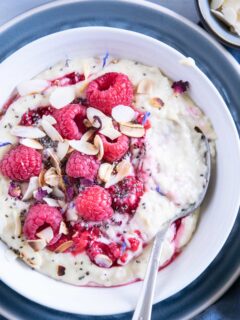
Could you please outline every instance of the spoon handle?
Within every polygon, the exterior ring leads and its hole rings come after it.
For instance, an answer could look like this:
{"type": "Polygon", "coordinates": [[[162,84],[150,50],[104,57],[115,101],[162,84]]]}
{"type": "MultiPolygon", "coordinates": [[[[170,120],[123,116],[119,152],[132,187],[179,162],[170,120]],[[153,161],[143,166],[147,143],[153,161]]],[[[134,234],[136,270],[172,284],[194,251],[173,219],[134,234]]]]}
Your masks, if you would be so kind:
{"type": "Polygon", "coordinates": [[[166,233],[168,229],[169,225],[157,233],[154,241],[152,249],[147,268],[141,291],[134,314],[133,315],[132,320],[151,320],[152,306],[154,292],[157,276],[162,249],[162,244],[166,233]]]}

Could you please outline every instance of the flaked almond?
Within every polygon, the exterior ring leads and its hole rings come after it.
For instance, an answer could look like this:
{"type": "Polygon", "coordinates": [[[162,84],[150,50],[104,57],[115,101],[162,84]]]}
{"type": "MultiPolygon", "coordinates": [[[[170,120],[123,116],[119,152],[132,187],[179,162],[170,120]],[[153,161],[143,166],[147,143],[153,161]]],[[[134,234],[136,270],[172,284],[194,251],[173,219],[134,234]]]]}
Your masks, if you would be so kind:
{"type": "Polygon", "coordinates": [[[85,77],[86,80],[90,75],[91,73],[91,68],[90,61],[86,59],[84,60],[83,61],[82,65],[83,69],[83,73],[85,77]]]}
{"type": "Polygon", "coordinates": [[[111,175],[108,181],[106,182],[105,187],[105,188],[109,188],[111,186],[116,184],[121,181],[130,174],[131,174],[132,168],[131,163],[127,160],[123,160],[116,166],[117,174],[115,175],[111,175]]]}
{"type": "Polygon", "coordinates": [[[90,155],[97,155],[99,151],[94,145],[88,142],[86,142],[79,140],[69,140],[69,145],[74,149],[85,154],[90,155]]]}
{"type": "Polygon", "coordinates": [[[32,198],[33,194],[33,192],[37,190],[39,186],[39,178],[37,177],[31,177],[29,181],[29,183],[27,189],[24,194],[22,200],[25,201],[26,201],[32,198]]]}
{"type": "Polygon", "coordinates": [[[49,98],[49,101],[52,106],[57,109],[60,109],[71,103],[75,98],[75,91],[74,87],[70,86],[66,86],[64,87],[57,87],[51,94],[49,98]]]}
{"type": "Polygon", "coordinates": [[[35,240],[28,240],[27,242],[32,249],[37,252],[42,250],[46,247],[47,243],[44,239],[37,239],[35,240]]]}
{"type": "Polygon", "coordinates": [[[101,254],[97,254],[94,259],[96,264],[101,267],[106,268],[110,268],[112,265],[112,261],[107,255],[101,254]]]}
{"type": "Polygon", "coordinates": [[[99,128],[101,125],[101,128],[104,128],[109,126],[112,127],[112,119],[104,114],[104,113],[97,109],[90,107],[88,108],[87,109],[87,117],[90,122],[94,127],[99,128]],[[98,119],[101,121],[96,121],[96,119],[98,119]]]}
{"type": "Polygon", "coordinates": [[[46,89],[49,85],[49,83],[47,80],[37,79],[33,79],[21,83],[17,86],[17,90],[20,95],[23,96],[31,94],[40,93],[46,89]]]}
{"type": "Polygon", "coordinates": [[[148,78],[141,80],[138,85],[137,88],[136,92],[140,94],[151,94],[153,87],[153,81],[150,79],[146,79],[148,78]]]}
{"type": "Polygon", "coordinates": [[[108,126],[110,127],[106,127],[99,131],[102,134],[112,140],[114,140],[121,136],[122,134],[117,130],[113,127],[108,126]]]}
{"type": "Polygon", "coordinates": [[[55,125],[57,122],[55,118],[53,116],[49,115],[43,115],[42,119],[44,119],[50,123],[51,125],[55,125]]]}
{"type": "Polygon", "coordinates": [[[112,115],[113,119],[117,122],[130,122],[134,120],[135,116],[135,112],[131,107],[123,105],[116,105],[112,110],[112,115]]]}
{"type": "Polygon", "coordinates": [[[42,138],[46,135],[43,131],[36,127],[28,126],[16,126],[11,129],[11,134],[15,136],[17,136],[23,138],[29,138],[33,139],[42,138]]]}
{"type": "Polygon", "coordinates": [[[53,126],[50,122],[48,122],[46,118],[43,118],[41,121],[41,125],[43,129],[53,142],[54,141],[64,142],[64,140],[60,134],[53,126]]]}
{"type": "Polygon", "coordinates": [[[43,191],[47,191],[48,194],[52,193],[53,189],[47,186],[43,186],[42,189],[43,191]]]}
{"type": "Polygon", "coordinates": [[[45,243],[51,243],[49,242],[53,239],[54,235],[53,231],[51,227],[48,227],[44,229],[37,233],[36,234],[37,237],[45,241],[47,242],[45,243]]]}
{"type": "Polygon", "coordinates": [[[233,26],[236,24],[237,20],[237,13],[235,9],[231,7],[223,7],[222,12],[224,17],[229,24],[233,26]]]}
{"type": "Polygon", "coordinates": [[[86,128],[88,128],[92,127],[92,124],[88,119],[84,119],[83,121],[83,125],[84,124],[86,128]]]}
{"type": "Polygon", "coordinates": [[[121,123],[120,126],[120,131],[124,134],[130,137],[134,137],[139,138],[144,136],[145,132],[144,126],[139,124],[127,123],[121,123]]]}
{"type": "Polygon", "coordinates": [[[56,253],[62,253],[64,252],[71,247],[73,247],[71,246],[75,243],[71,240],[67,241],[58,246],[55,250],[56,253]]]}
{"type": "Polygon", "coordinates": [[[60,189],[58,187],[54,187],[53,190],[52,194],[56,197],[61,199],[62,198],[66,197],[65,196],[64,192],[60,189]]]}
{"type": "Polygon", "coordinates": [[[68,203],[66,203],[66,202],[62,200],[58,200],[59,205],[61,208],[63,213],[64,212],[66,211],[68,207],[68,203]]]}
{"type": "Polygon", "coordinates": [[[155,98],[151,98],[149,101],[150,105],[155,108],[161,109],[164,105],[164,103],[161,98],[157,97],[153,97],[155,98]]]}
{"type": "Polygon", "coordinates": [[[107,182],[108,182],[112,174],[113,170],[113,165],[112,165],[108,163],[102,163],[99,168],[98,172],[98,176],[100,180],[106,183],[107,182]]]}
{"type": "Polygon", "coordinates": [[[46,152],[49,156],[51,160],[51,162],[56,170],[57,173],[60,177],[61,175],[61,170],[60,163],[59,159],[57,155],[53,150],[54,149],[48,148],[50,149],[46,149],[46,152]]]}
{"type": "Polygon", "coordinates": [[[69,146],[69,142],[65,140],[64,142],[59,142],[57,148],[56,154],[58,158],[60,161],[64,159],[68,152],[69,146]]]}
{"type": "Polygon", "coordinates": [[[81,140],[83,142],[88,142],[89,140],[94,134],[96,130],[92,129],[90,129],[82,135],[81,140]]]}
{"type": "Polygon", "coordinates": [[[97,160],[102,160],[104,153],[104,148],[102,140],[99,135],[96,135],[94,138],[94,143],[95,147],[99,150],[97,158],[99,159],[97,160]]]}
{"type": "Polygon", "coordinates": [[[78,216],[75,206],[71,206],[71,204],[66,213],[66,220],[69,221],[77,221],[79,216],[78,216]]]}
{"type": "Polygon", "coordinates": [[[60,180],[61,179],[59,175],[57,173],[55,168],[53,167],[50,168],[46,171],[44,175],[44,179],[45,183],[49,185],[54,187],[59,186],[60,180]]]}
{"type": "Polygon", "coordinates": [[[46,186],[45,185],[46,183],[45,182],[44,175],[45,177],[46,170],[44,169],[42,169],[39,175],[38,179],[38,183],[40,187],[46,186]]]}
{"type": "Polygon", "coordinates": [[[69,233],[67,228],[66,224],[62,221],[60,225],[59,232],[59,234],[62,234],[67,235],[69,233]]]}
{"type": "Polygon", "coordinates": [[[52,198],[46,197],[44,197],[43,200],[44,201],[50,206],[53,207],[59,207],[59,205],[58,201],[52,198]]]}
{"type": "Polygon", "coordinates": [[[28,147],[35,149],[39,149],[39,150],[43,149],[43,147],[37,140],[28,138],[22,138],[24,139],[20,139],[19,142],[21,144],[28,147]]]}

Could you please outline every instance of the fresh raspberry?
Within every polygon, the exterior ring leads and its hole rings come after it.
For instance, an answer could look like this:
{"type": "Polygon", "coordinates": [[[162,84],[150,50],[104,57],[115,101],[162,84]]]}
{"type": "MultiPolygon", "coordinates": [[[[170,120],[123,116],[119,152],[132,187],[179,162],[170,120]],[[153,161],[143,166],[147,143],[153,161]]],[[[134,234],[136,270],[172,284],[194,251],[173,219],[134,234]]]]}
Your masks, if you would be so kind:
{"type": "Polygon", "coordinates": [[[37,239],[36,233],[50,226],[51,227],[53,231],[54,237],[51,241],[50,244],[54,244],[59,238],[59,228],[62,221],[62,215],[58,209],[50,206],[46,204],[38,204],[31,207],[28,212],[24,223],[23,230],[25,236],[28,240],[32,240],[37,239]]]}
{"type": "Polygon", "coordinates": [[[81,81],[85,80],[85,78],[84,74],[81,74],[77,72],[74,72],[70,73],[58,78],[51,81],[51,85],[54,86],[62,86],[73,85],[81,81]]]}
{"type": "Polygon", "coordinates": [[[112,202],[111,197],[107,190],[99,186],[94,186],[90,187],[83,191],[79,194],[76,200],[76,207],[77,211],[85,220],[96,221],[100,221],[108,219],[113,215],[113,210],[111,206],[112,202]]]}
{"type": "Polygon", "coordinates": [[[99,263],[96,258],[97,258],[98,255],[102,254],[106,256],[112,260],[112,264],[119,258],[121,253],[120,246],[113,242],[109,244],[106,244],[102,242],[97,241],[93,241],[90,245],[87,250],[87,253],[91,261],[97,264],[101,267],[107,267],[103,264],[99,264],[99,263]]]}
{"type": "Polygon", "coordinates": [[[107,161],[112,162],[120,160],[127,152],[129,148],[129,139],[127,136],[123,135],[122,135],[116,139],[117,140],[112,141],[108,139],[103,135],[100,135],[103,143],[104,149],[104,159],[107,161]]]}
{"type": "Polygon", "coordinates": [[[147,113],[139,112],[139,115],[137,117],[137,122],[142,125],[143,125],[146,130],[151,128],[151,123],[148,117],[148,114],[147,113]]]}
{"type": "Polygon", "coordinates": [[[110,115],[113,107],[119,105],[125,105],[130,106],[133,99],[133,86],[129,79],[126,75],[119,73],[115,72],[111,72],[105,74],[90,82],[86,90],[86,96],[90,105],[100,110],[105,114],[110,115]]]}
{"type": "Polygon", "coordinates": [[[38,176],[41,170],[42,162],[42,158],[40,153],[34,149],[21,145],[19,145],[6,153],[0,163],[0,170],[3,175],[13,180],[22,181],[27,181],[33,176],[38,176]]]}
{"type": "Polygon", "coordinates": [[[124,179],[118,183],[110,187],[108,190],[111,195],[112,199],[112,204],[113,208],[120,212],[125,213],[133,213],[136,209],[138,206],[140,199],[143,194],[143,183],[134,177],[133,176],[129,176],[124,179]]]}
{"type": "Polygon", "coordinates": [[[83,106],[79,104],[71,104],[69,105],[64,107],[54,112],[53,115],[57,122],[55,126],[63,138],[68,139],[70,140],[75,139],[77,140],[81,138],[83,130],[85,129],[85,127],[83,123],[83,119],[85,118],[86,114],[86,108],[83,106]]]}
{"type": "Polygon", "coordinates": [[[68,160],[66,167],[66,172],[68,176],[75,178],[85,178],[90,180],[94,180],[97,174],[100,164],[100,163],[95,156],[87,155],[81,153],[77,151],[74,151],[68,160]]]}
{"type": "Polygon", "coordinates": [[[50,106],[46,106],[44,107],[38,107],[38,108],[34,110],[30,110],[30,109],[25,113],[23,115],[20,122],[20,125],[27,126],[31,126],[39,121],[43,116],[44,115],[50,115],[52,114],[54,109],[50,106]]]}

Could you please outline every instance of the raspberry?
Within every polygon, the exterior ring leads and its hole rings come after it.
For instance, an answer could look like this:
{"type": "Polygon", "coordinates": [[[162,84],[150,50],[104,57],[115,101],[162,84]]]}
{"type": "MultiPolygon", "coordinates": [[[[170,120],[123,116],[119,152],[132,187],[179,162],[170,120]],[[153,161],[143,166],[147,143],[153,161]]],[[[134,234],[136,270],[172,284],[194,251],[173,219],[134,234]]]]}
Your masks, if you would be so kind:
{"type": "Polygon", "coordinates": [[[100,164],[100,162],[93,156],[83,154],[77,151],[74,151],[68,160],[66,167],[66,172],[68,176],[75,178],[85,178],[93,181],[97,174],[100,164]]]}
{"type": "Polygon", "coordinates": [[[85,78],[84,74],[81,74],[74,72],[67,74],[59,78],[52,80],[51,83],[52,86],[62,86],[73,85],[81,81],[85,80],[85,78]]]}
{"type": "Polygon", "coordinates": [[[88,101],[90,105],[100,110],[105,114],[110,115],[113,107],[119,105],[131,105],[133,98],[133,88],[132,84],[127,76],[123,74],[115,72],[111,72],[105,74],[90,82],[86,90],[86,96],[88,101]]]}
{"type": "Polygon", "coordinates": [[[104,267],[104,265],[100,265],[97,261],[96,257],[101,254],[102,256],[102,254],[109,257],[112,261],[113,264],[118,258],[119,258],[121,253],[120,248],[121,247],[114,242],[113,242],[109,244],[106,244],[102,242],[97,241],[93,241],[87,250],[87,253],[91,261],[97,264],[101,267],[104,267]]]}
{"type": "Polygon", "coordinates": [[[55,126],[63,138],[73,140],[71,139],[76,139],[76,140],[80,139],[82,135],[82,131],[84,130],[83,119],[85,118],[86,114],[86,108],[83,106],[79,104],[71,104],[67,106],[55,111],[53,115],[57,122],[55,126]]]}
{"type": "Polygon", "coordinates": [[[116,184],[110,187],[108,190],[111,195],[112,199],[112,204],[113,208],[120,212],[125,213],[134,213],[139,203],[140,199],[143,194],[143,183],[134,177],[130,176],[128,176],[123,180],[116,184]]]}
{"type": "Polygon", "coordinates": [[[38,176],[41,170],[42,162],[42,158],[40,153],[34,149],[21,145],[19,145],[6,153],[0,163],[0,170],[3,175],[13,180],[22,181],[27,181],[33,176],[38,176]]]}
{"type": "Polygon", "coordinates": [[[49,106],[45,107],[38,107],[37,109],[33,110],[29,110],[25,113],[23,115],[20,122],[20,125],[29,126],[31,126],[39,121],[43,116],[44,115],[51,115],[53,112],[53,108],[49,106]]]}
{"type": "Polygon", "coordinates": [[[99,186],[94,186],[90,187],[85,190],[79,194],[76,200],[76,207],[77,211],[85,220],[96,221],[100,221],[105,220],[109,218],[113,215],[113,210],[111,206],[112,202],[111,197],[107,190],[99,186]]]}
{"type": "Polygon", "coordinates": [[[58,209],[50,206],[46,204],[38,204],[31,207],[28,212],[27,215],[26,219],[24,223],[23,230],[24,234],[27,239],[32,240],[37,239],[36,233],[50,226],[51,227],[53,231],[54,237],[51,241],[50,244],[54,244],[59,238],[59,228],[62,221],[62,215],[58,209]]]}
{"type": "Polygon", "coordinates": [[[108,140],[105,136],[101,135],[100,134],[103,143],[104,149],[104,159],[107,161],[112,162],[120,160],[127,152],[129,148],[129,139],[127,136],[123,135],[122,135],[115,140],[113,141],[108,140]]]}

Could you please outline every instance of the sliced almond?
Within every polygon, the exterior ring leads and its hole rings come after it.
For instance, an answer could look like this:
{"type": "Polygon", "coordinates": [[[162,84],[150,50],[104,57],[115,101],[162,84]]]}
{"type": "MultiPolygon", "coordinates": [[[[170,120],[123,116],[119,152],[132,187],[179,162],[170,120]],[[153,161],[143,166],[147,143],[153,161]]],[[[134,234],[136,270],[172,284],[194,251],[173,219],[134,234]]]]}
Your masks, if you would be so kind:
{"type": "Polygon", "coordinates": [[[28,147],[35,149],[39,149],[39,150],[43,149],[43,146],[36,140],[28,138],[22,138],[24,139],[20,139],[19,143],[20,141],[20,145],[21,144],[28,147]]]}
{"type": "Polygon", "coordinates": [[[58,175],[61,176],[61,171],[60,162],[58,157],[55,152],[52,149],[48,148],[50,149],[46,149],[47,154],[50,156],[51,160],[52,163],[55,168],[58,175]]]}
{"type": "Polygon", "coordinates": [[[139,138],[144,136],[145,132],[145,130],[143,126],[139,124],[127,123],[121,123],[120,126],[120,131],[124,134],[130,137],[134,137],[139,138]]]}
{"type": "Polygon", "coordinates": [[[53,142],[54,141],[64,142],[64,140],[60,134],[53,126],[50,122],[48,122],[46,118],[43,118],[41,121],[41,125],[43,129],[53,142]]]}
{"type": "Polygon", "coordinates": [[[141,80],[138,85],[137,87],[137,91],[136,92],[140,94],[150,94],[152,92],[153,86],[153,81],[150,79],[146,79],[148,78],[141,80]]]}
{"type": "Polygon", "coordinates": [[[25,201],[29,200],[33,196],[33,192],[37,190],[39,186],[39,178],[37,177],[31,177],[29,181],[29,183],[27,189],[24,194],[22,200],[25,201]]]}
{"type": "Polygon", "coordinates": [[[37,239],[35,240],[28,240],[27,242],[32,249],[37,252],[42,250],[46,247],[47,243],[44,239],[37,239]]]}
{"type": "Polygon", "coordinates": [[[64,252],[71,247],[73,247],[71,246],[75,243],[71,240],[70,240],[68,241],[67,241],[63,243],[56,248],[55,251],[57,253],[62,253],[64,252]]]}
{"type": "Polygon", "coordinates": [[[89,62],[89,60],[85,59],[86,60],[83,60],[82,66],[83,68],[83,72],[86,80],[90,75],[91,73],[91,66],[89,62]]]}
{"type": "Polygon", "coordinates": [[[57,148],[56,154],[58,158],[60,161],[64,159],[68,152],[69,146],[69,142],[65,140],[64,142],[59,142],[57,148]]]}
{"type": "Polygon", "coordinates": [[[55,118],[53,116],[49,115],[43,115],[42,119],[44,119],[50,123],[51,125],[55,125],[57,122],[55,118]]]}
{"type": "Polygon", "coordinates": [[[109,181],[113,171],[113,165],[112,165],[108,163],[102,163],[99,168],[98,172],[98,176],[100,179],[102,181],[106,183],[109,181]]]}
{"type": "Polygon", "coordinates": [[[42,189],[43,191],[47,191],[48,194],[52,193],[53,189],[47,186],[43,186],[42,189]]]}
{"type": "Polygon", "coordinates": [[[59,207],[59,205],[58,201],[52,198],[46,197],[44,197],[43,200],[44,201],[50,206],[53,207],[59,207]]]}
{"type": "Polygon", "coordinates": [[[68,234],[68,230],[66,224],[62,221],[60,225],[59,232],[59,234],[62,234],[67,235],[68,234]]]}
{"type": "Polygon", "coordinates": [[[117,130],[113,127],[112,127],[108,126],[110,127],[105,127],[105,128],[99,131],[102,134],[112,140],[114,140],[121,136],[122,134],[117,130]]]}
{"type": "Polygon", "coordinates": [[[112,175],[105,185],[105,188],[109,188],[111,186],[116,184],[121,181],[130,174],[131,174],[132,168],[131,164],[130,162],[126,160],[122,160],[116,167],[117,173],[116,175],[112,175]]]}
{"type": "Polygon", "coordinates": [[[94,134],[96,130],[92,129],[89,130],[82,135],[81,140],[83,142],[88,142],[88,141],[94,134]]]}
{"type": "Polygon", "coordinates": [[[85,119],[84,118],[83,123],[85,126],[85,127],[89,128],[92,127],[92,123],[87,119],[85,119]]]}
{"type": "Polygon", "coordinates": [[[94,143],[95,147],[99,150],[98,155],[98,160],[102,160],[104,153],[104,149],[103,142],[99,135],[96,135],[94,138],[94,143]]]}
{"type": "Polygon", "coordinates": [[[120,122],[130,122],[134,120],[135,116],[135,112],[131,107],[123,105],[116,105],[112,110],[112,116],[115,121],[120,122]]]}
{"type": "Polygon", "coordinates": [[[33,139],[40,138],[44,137],[46,135],[43,131],[36,127],[28,126],[16,126],[11,129],[11,133],[12,135],[24,138],[29,138],[33,139]]]}
{"type": "Polygon", "coordinates": [[[54,187],[53,190],[53,195],[58,198],[64,198],[65,196],[65,195],[62,190],[61,191],[58,187],[54,187]]]}
{"type": "Polygon", "coordinates": [[[107,255],[101,254],[97,254],[94,259],[96,264],[101,267],[106,268],[110,268],[112,265],[112,261],[107,255]]]}
{"type": "Polygon", "coordinates": [[[44,229],[37,233],[36,232],[37,237],[46,241],[46,243],[48,243],[53,239],[54,235],[53,231],[51,227],[48,227],[44,229]]]}
{"type": "Polygon", "coordinates": [[[54,187],[59,186],[60,180],[61,179],[59,175],[57,173],[55,168],[53,167],[50,168],[45,172],[44,177],[45,183],[49,185],[54,187]]]}
{"type": "Polygon", "coordinates": [[[33,79],[20,83],[17,87],[18,93],[22,96],[28,95],[31,94],[40,93],[46,89],[49,85],[49,83],[47,80],[37,79],[33,79]]]}
{"type": "Polygon", "coordinates": [[[74,149],[85,154],[90,155],[97,155],[99,151],[94,145],[88,142],[84,142],[80,140],[69,140],[69,145],[74,149]]]}
{"type": "Polygon", "coordinates": [[[112,119],[104,114],[104,113],[97,109],[90,107],[88,108],[87,109],[87,117],[90,122],[94,127],[98,128],[100,127],[99,122],[96,121],[96,117],[100,119],[102,127],[103,128],[110,126],[111,128],[112,124],[112,119]]]}
{"type": "Polygon", "coordinates": [[[72,207],[68,208],[68,209],[66,213],[66,220],[69,221],[77,221],[78,219],[78,215],[76,211],[76,208],[75,207],[72,207]]]}
{"type": "Polygon", "coordinates": [[[60,109],[71,103],[75,98],[75,91],[74,87],[70,86],[66,86],[64,87],[57,87],[51,94],[49,98],[49,101],[52,106],[57,109],[60,109]]]}
{"type": "Polygon", "coordinates": [[[44,169],[42,169],[39,175],[38,179],[38,183],[40,187],[46,186],[45,185],[46,183],[45,182],[44,175],[45,177],[46,170],[44,169]]]}
{"type": "Polygon", "coordinates": [[[164,103],[161,98],[157,97],[153,97],[155,98],[151,98],[149,101],[149,103],[152,107],[160,109],[164,106],[164,103]]]}

